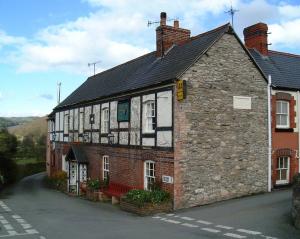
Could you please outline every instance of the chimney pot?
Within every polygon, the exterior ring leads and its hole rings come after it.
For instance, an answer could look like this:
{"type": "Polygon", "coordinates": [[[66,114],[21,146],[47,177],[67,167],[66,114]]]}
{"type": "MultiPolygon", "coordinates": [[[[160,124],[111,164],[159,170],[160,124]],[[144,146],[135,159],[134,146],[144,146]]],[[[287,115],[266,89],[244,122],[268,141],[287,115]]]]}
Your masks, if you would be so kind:
{"type": "Polygon", "coordinates": [[[179,28],[179,22],[180,21],[176,20],[174,22],[174,28],[179,28]]]}
{"type": "Polygon", "coordinates": [[[167,16],[166,12],[161,12],[160,16],[161,20],[160,21],[160,25],[162,26],[166,25],[167,16]]]}
{"type": "Polygon", "coordinates": [[[182,44],[186,42],[190,39],[190,30],[179,28],[179,21],[177,20],[174,21],[174,26],[167,26],[166,23],[167,15],[165,12],[161,12],[160,16],[161,18],[160,25],[156,30],[156,56],[159,57],[163,57],[168,50],[169,49],[175,44],[180,45],[178,44],[182,44]]]}

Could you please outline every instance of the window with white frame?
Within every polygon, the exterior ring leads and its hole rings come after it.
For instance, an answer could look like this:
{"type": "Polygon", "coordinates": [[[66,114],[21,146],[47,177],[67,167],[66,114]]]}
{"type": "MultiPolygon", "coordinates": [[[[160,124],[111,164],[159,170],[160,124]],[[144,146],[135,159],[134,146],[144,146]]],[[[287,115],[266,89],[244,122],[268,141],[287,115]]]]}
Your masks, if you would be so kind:
{"type": "Polygon", "coordinates": [[[155,182],[155,162],[151,161],[145,161],[144,166],[144,189],[147,190],[152,190],[155,182]]]}
{"type": "Polygon", "coordinates": [[[153,133],[155,130],[156,126],[155,109],[155,102],[153,101],[148,101],[144,103],[144,107],[145,121],[145,132],[148,133],[153,133]]]}
{"type": "Polygon", "coordinates": [[[104,108],[103,110],[102,108],[102,133],[108,133],[109,131],[109,110],[108,108],[104,108]]]}
{"type": "Polygon", "coordinates": [[[276,127],[279,128],[289,128],[289,102],[287,101],[278,100],[277,102],[276,100],[276,127]]]}
{"type": "Polygon", "coordinates": [[[109,156],[103,156],[103,180],[109,180],[109,156]]]}
{"type": "Polygon", "coordinates": [[[277,171],[276,180],[276,184],[285,184],[289,183],[289,157],[287,156],[280,156],[282,157],[278,157],[277,164],[277,171]]]}

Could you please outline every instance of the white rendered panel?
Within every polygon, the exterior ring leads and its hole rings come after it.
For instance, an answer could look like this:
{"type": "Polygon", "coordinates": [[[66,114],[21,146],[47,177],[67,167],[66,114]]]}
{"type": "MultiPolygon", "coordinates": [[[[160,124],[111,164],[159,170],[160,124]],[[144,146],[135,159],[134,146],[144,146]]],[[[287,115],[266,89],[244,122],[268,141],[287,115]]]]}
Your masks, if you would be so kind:
{"type": "Polygon", "coordinates": [[[157,93],[157,127],[171,127],[172,125],[172,91],[164,91],[166,92],[161,92],[157,93]]]}
{"type": "Polygon", "coordinates": [[[171,147],[172,145],[172,131],[157,131],[157,146],[164,147],[171,147]]]}

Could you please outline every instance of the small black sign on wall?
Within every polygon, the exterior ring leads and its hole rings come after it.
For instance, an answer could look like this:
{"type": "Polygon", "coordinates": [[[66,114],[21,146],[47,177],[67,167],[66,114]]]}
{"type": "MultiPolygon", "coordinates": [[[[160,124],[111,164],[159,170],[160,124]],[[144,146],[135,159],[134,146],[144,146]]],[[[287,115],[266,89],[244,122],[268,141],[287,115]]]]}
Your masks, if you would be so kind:
{"type": "Polygon", "coordinates": [[[127,122],[129,121],[130,109],[130,105],[129,100],[125,100],[127,101],[120,101],[118,102],[117,113],[117,118],[118,122],[127,122]]]}

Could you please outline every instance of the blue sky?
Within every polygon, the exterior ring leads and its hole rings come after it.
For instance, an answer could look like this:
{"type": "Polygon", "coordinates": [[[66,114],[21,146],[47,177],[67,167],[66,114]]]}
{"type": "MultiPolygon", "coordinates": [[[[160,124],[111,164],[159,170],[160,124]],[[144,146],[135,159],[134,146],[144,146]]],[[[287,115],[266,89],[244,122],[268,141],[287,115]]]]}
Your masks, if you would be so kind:
{"type": "Polygon", "coordinates": [[[50,113],[56,104],[56,86],[58,81],[62,82],[62,100],[85,81],[88,76],[92,74],[92,68],[87,67],[89,62],[101,61],[97,66],[97,73],[155,49],[155,26],[147,27],[147,20],[159,20],[160,11],[166,11],[169,18],[178,18],[182,27],[191,29],[193,36],[228,22],[230,18],[225,12],[231,4],[238,10],[235,19],[235,29],[242,39],[242,28],[258,22],[264,22],[269,24],[271,49],[293,53],[300,54],[300,0],[281,1],[273,0],[156,0],[149,1],[131,0],[0,0],[0,116],[26,116],[33,115],[42,116],[50,113]]]}

